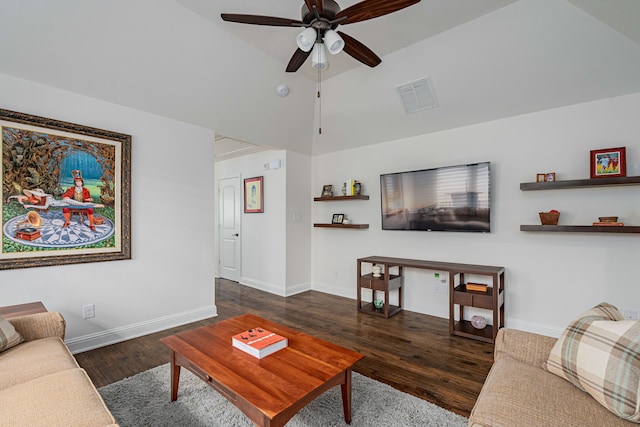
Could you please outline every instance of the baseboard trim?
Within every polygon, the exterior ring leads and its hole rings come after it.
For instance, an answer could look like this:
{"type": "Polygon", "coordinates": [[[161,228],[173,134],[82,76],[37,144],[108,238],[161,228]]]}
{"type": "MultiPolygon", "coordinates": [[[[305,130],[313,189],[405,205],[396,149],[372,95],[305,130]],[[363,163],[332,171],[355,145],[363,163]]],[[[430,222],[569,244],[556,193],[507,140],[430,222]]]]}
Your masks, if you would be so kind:
{"type": "Polygon", "coordinates": [[[254,280],[244,277],[242,277],[239,283],[246,286],[259,290],[283,297],[287,297],[306,291],[311,290],[311,286],[310,283],[303,283],[286,287],[284,290],[279,286],[274,285],[269,283],[254,280]]]}
{"type": "Polygon", "coordinates": [[[65,340],[65,343],[73,354],[82,352],[102,347],[146,335],[189,323],[217,316],[217,307],[214,305],[209,306],[146,321],[137,323],[65,340]]]}

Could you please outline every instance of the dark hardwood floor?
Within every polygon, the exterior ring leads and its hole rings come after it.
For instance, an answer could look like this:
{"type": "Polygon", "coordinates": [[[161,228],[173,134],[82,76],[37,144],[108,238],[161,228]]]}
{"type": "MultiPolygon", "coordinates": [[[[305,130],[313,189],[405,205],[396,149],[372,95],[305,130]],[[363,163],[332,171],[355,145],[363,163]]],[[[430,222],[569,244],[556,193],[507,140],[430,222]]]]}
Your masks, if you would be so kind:
{"type": "Polygon", "coordinates": [[[284,298],[221,279],[216,281],[216,305],[220,316],[74,355],[78,362],[87,372],[98,388],[170,361],[170,351],[158,340],[163,337],[245,313],[252,313],[362,353],[366,356],[353,368],[356,372],[383,382],[459,414],[468,417],[493,361],[493,345],[466,338],[448,335],[448,320],[407,311],[403,311],[388,319],[356,312],[356,301],[315,291],[310,291],[284,298]]]}

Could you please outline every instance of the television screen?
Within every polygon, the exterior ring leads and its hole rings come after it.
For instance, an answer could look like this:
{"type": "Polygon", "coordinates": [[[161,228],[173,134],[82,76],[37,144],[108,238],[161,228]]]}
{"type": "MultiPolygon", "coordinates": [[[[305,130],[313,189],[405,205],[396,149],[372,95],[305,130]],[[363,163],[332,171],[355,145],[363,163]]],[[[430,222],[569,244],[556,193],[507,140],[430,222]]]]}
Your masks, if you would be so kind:
{"type": "Polygon", "coordinates": [[[460,231],[465,232],[490,232],[490,162],[453,166],[422,170],[384,174],[380,176],[382,223],[382,230],[460,231]]]}

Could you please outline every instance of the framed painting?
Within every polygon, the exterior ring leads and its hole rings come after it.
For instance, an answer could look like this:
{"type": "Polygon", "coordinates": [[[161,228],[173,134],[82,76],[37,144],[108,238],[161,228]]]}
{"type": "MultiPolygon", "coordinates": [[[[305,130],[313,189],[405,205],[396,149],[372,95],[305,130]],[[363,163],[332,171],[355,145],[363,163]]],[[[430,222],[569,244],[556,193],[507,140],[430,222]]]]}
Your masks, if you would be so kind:
{"type": "Polygon", "coordinates": [[[626,147],[618,147],[616,148],[612,148],[595,150],[591,150],[590,155],[590,178],[613,177],[626,177],[626,147]]]}
{"type": "Polygon", "coordinates": [[[263,176],[244,179],[244,213],[264,213],[263,198],[263,176]]]}
{"type": "Polygon", "coordinates": [[[2,242],[0,254],[0,269],[23,268],[131,259],[131,222],[130,218],[131,180],[131,136],[119,133],[7,110],[0,109],[0,129],[2,141],[2,164],[0,168],[2,179],[2,194],[0,198],[0,209],[2,221],[2,242]]]}

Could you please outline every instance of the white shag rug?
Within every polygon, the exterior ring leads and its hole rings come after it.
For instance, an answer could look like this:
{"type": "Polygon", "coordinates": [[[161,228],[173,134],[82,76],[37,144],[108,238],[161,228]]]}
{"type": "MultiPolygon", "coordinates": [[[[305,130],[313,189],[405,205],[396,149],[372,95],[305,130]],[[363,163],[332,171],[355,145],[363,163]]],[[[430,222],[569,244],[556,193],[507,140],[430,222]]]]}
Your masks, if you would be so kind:
{"type": "MultiPolygon", "coordinates": [[[[252,427],[253,423],[236,407],[186,369],[182,369],[177,401],[170,402],[170,367],[166,364],[112,384],[99,389],[100,394],[121,427],[155,426],[198,427],[252,427]]],[[[352,378],[352,427],[392,426],[405,427],[417,426],[424,427],[465,427],[469,424],[467,419],[428,402],[397,390],[387,385],[354,372],[352,378]]],[[[287,427],[321,427],[348,426],[344,420],[340,387],[333,387],[306,406],[287,423],[287,427]]]]}

